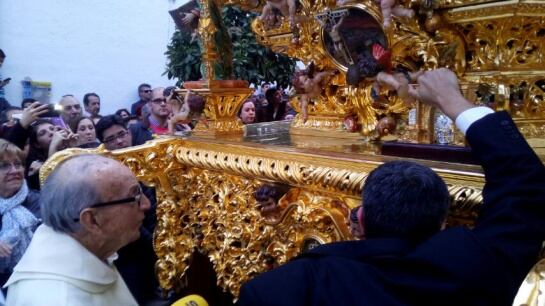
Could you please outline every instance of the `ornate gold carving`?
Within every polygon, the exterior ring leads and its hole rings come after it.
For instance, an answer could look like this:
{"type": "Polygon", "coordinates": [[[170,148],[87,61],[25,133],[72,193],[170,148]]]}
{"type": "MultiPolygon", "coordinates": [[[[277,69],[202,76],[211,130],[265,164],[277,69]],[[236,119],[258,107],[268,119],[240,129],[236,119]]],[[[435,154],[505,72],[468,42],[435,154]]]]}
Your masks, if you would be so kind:
{"type": "Polygon", "coordinates": [[[464,33],[468,44],[468,70],[473,71],[492,71],[496,70],[505,71],[516,71],[536,69],[543,69],[544,61],[542,51],[545,46],[545,27],[543,24],[543,19],[537,18],[512,17],[508,19],[502,19],[486,20],[468,23],[461,23],[457,25],[460,31],[464,33]]]}
{"type": "MultiPolygon", "coordinates": [[[[221,84],[230,81],[211,81],[206,88],[190,89],[195,93],[204,97],[206,102],[204,112],[206,120],[198,123],[194,131],[196,134],[225,134],[242,133],[242,123],[238,120],[237,115],[239,109],[246,98],[251,95],[253,91],[246,87],[222,87],[221,84]]],[[[180,94],[185,94],[186,90],[179,90],[180,94]]]]}
{"type": "MultiPolygon", "coordinates": [[[[508,1],[498,1],[470,6],[468,5],[448,10],[444,16],[449,23],[463,23],[472,22],[502,18],[523,17],[542,17],[545,13],[545,7],[542,1],[531,0],[527,1],[523,0],[512,0],[508,1]]],[[[509,23],[508,19],[503,22],[509,23]]]]}
{"type": "Polygon", "coordinates": [[[56,152],[54,155],[47,159],[40,169],[39,173],[39,177],[40,185],[43,185],[45,181],[51,172],[59,165],[66,160],[77,155],[102,153],[107,152],[103,144],[96,149],[89,149],[71,148],[56,152]]]}
{"type": "Polygon", "coordinates": [[[486,104],[477,94],[478,86],[485,84],[490,87],[490,94],[495,96],[494,103],[487,105],[499,110],[507,110],[516,120],[523,119],[533,119],[532,124],[539,125],[545,117],[545,79],[543,76],[545,71],[534,71],[530,72],[510,72],[490,74],[474,73],[469,73],[463,78],[468,82],[463,85],[463,93],[470,101],[474,101],[478,104],[486,104]]]}
{"type": "Polygon", "coordinates": [[[218,55],[216,53],[214,43],[214,36],[217,30],[215,25],[211,18],[210,13],[210,2],[215,0],[198,0],[201,4],[201,13],[199,19],[198,31],[201,40],[202,52],[202,63],[204,66],[204,70],[206,75],[203,76],[204,79],[210,81],[215,79],[214,61],[216,60],[218,55]]]}
{"type": "MultiPolygon", "coordinates": [[[[349,210],[360,204],[360,193],[367,174],[381,162],[373,161],[340,159],[333,157],[236,144],[227,146],[213,141],[171,138],[161,138],[149,142],[144,145],[111,152],[102,149],[92,150],[71,150],[58,152],[44,164],[43,178],[63,160],[74,154],[94,152],[115,158],[129,167],[141,181],[156,187],[158,200],[157,214],[158,222],[155,234],[154,246],[159,259],[156,266],[161,286],[166,289],[178,288],[189,263],[191,252],[196,248],[210,257],[218,277],[218,284],[236,295],[242,283],[276,265],[282,264],[315,244],[352,239],[346,221],[349,210]],[[265,219],[257,208],[253,193],[262,183],[272,181],[290,185],[292,189],[280,200],[282,209],[276,219],[265,219]]],[[[436,169],[448,184],[453,200],[452,215],[448,224],[470,224],[481,200],[482,175],[476,173],[436,169]]]]}
{"type": "Polygon", "coordinates": [[[468,6],[473,5],[490,2],[495,1],[493,0],[439,0],[439,6],[442,8],[456,7],[463,6],[468,6]]]}
{"type": "Polygon", "coordinates": [[[451,205],[447,222],[448,226],[454,226],[462,224],[465,225],[472,226],[477,217],[482,205],[483,200],[482,193],[482,189],[456,185],[449,185],[448,188],[451,195],[451,205]]]}
{"type": "MultiPolygon", "coordinates": [[[[327,51],[325,42],[326,30],[317,19],[327,12],[338,13],[346,9],[355,9],[364,11],[374,18],[378,25],[383,24],[380,9],[374,1],[357,1],[338,8],[334,1],[319,1],[312,4],[308,1],[301,1],[302,7],[299,17],[299,44],[293,43],[293,33],[286,20],[279,28],[266,29],[261,20],[257,19],[253,21],[252,28],[259,42],[276,52],[280,52],[299,59],[306,63],[314,62],[319,69],[331,69],[335,67],[346,73],[347,67],[341,64],[327,51]]],[[[384,116],[399,116],[408,110],[396,97],[390,97],[389,105],[378,107],[372,107],[373,100],[370,95],[372,80],[365,81],[357,88],[349,89],[343,73],[331,79],[320,97],[315,98],[309,107],[309,120],[305,122],[300,118],[295,119],[293,126],[301,132],[303,127],[324,130],[341,130],[343,119],[348,116],[356,115],[360,128],[358,131],[365,135],[370,135],[374,130],[377,120],[384,116]]],[[[401,66],[410,70],[431,69],[438,67],[451,67],[461,75],[465,68],[465,43],[457,32],[448,28],[439,28],[433,37],[424,32],[416,19],[395,18],[394,28],[384,31],[388,47],[392,50],[392,59],[394,66],[401,66]]],[[[292,99],[292,105],[298,110],[298,98],[292,99]]]]}

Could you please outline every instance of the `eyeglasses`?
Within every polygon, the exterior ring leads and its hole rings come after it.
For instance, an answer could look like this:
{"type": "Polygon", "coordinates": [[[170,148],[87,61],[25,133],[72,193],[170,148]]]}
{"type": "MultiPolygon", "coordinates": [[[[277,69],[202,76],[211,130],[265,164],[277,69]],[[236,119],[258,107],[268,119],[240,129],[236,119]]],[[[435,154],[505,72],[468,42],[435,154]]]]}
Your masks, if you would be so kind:
{"type": "Polygon", "coordinates": [[[0,162],[0,172],[6,173],[13,168],[17,171],[22,169],[23,168],[23,164],[19,161],[17,161],[12,163],[10,162],[0,162]]]}
{"type": "Polygon", "coordinates": [[[126,137],[129,133],[128,131],[124,130],[122,131],[121,131],[116,135],[111,136],[104,139],[103,142],[104,143],[110,143],[116,140],[117,139],[121,139],[126,137]]]}
{"type": "Polygon", "coordinates": [[[97,203],[90,206],[88,207],[91,208],[97,208],[107,206],[118,205],[132,202],[137,203],[140,208],[141,203],[141,199],[143,192],[140,186],[138,186],[138,194],[132,197],[116,200],[105,202],[97,203]]]}
{"type": "MultiPolygon", "coordinates": [[[[92,205],[87,208],[98,208],[108,206],[118,205],[130,203],[136,203],[140,209],[140,207],[141,207],[143,191],[140,185],[138,187],[138,194],[132,197],[116,200],[98,203],[92,205]]],[[[79,218],[72,219],[76,222],[79,222],[79,218]]]]}
{"type": "Polygon", "coordinates": [[[157,98],[150,101],[155,104],[160,104],[164,103],[166,104],[167,102],[165,98],[157,98]]]}
{"type": "Polygon", "coordinates": [[[145,93],[149,93],[153,90],[149,89],[147,90],[141,90],[141,92],[145,93]]]}

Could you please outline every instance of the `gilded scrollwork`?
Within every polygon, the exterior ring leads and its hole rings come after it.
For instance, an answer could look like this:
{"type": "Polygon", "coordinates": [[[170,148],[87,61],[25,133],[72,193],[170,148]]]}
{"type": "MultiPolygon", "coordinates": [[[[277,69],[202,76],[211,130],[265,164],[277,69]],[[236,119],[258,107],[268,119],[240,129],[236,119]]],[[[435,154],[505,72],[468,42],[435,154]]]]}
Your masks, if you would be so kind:
{"type": "Polygon", "coordinates": [[[518,71],[526,69],[537,69],[543,66],[543,58],[542,51],[545,46],[545,28],[541,19],[513,17],[509,21],[502,19],[498,20],[494,19],[461,24],[458,25],[461,32],[465,34],[466,40],[468,44],[468,70],[473,71],[502,70],[509,70],[518,71]]]}
{"type": "Polygon", "coordinates": [[[449,226],[453,226],[461,224],[471,226],[474,222],[481,208],[483,199],[482,194],[482,190],[478,188],[473,188],[465,186],[455,185],[449,185],[448,187],[451,198],[451,205],[449,213],[448,222],[447,220],[449,226]]]}
{"type": "MultiPolygon", "coordinates": [[[[177,289],[183,286],[183,278],[190,262],[192,251],[197,250],[208,255],[212,262],[218,278],[218,284],[236,296],[242,283],[258,274],[283,263],[318,244],[352,239],[346,219],[350,210],[360,204],[360,193],[367,174],[379,164],[375,161],[343,161],[333,157],[282,151],[277,151],[273,148],[249,148],[243,145],[226,146],[213,141],[172,138],[160,138],[137,147],[110,152],[101,148],[94,150],[73,149],[59,152],[46,162],[41,173],[43,179],[62,161],[76,154],[97,153],[112,157],[127,165],[141,181],[156,187],[158,201],[157,212],[157,225],[154,237],[154,247],[159,259],[156,264],[156,271],[163,289],[177,289]],[[272,182],[284,184],[288,189],[278,201],[278,210],[272,215],[264,215],[254,196],[259,187],[272,182]]],[[[449,224],[470,224],[480,206],[482,177],[478,174],[437,170],[448,183],[453,202],[449,224]]]]}

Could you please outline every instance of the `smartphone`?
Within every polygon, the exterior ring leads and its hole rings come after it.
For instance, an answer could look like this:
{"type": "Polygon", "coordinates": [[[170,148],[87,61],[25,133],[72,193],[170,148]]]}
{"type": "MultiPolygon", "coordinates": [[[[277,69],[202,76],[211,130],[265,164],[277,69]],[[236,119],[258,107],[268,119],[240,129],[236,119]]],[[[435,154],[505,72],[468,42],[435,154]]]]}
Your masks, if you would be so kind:
{"type": "Polygon", "coordinates": [[[52,125],[59,127],[63,129],[68,129],[68,128],[63,119],[59,116],[57,117],[51,117],[50,120],[52,125]]]}
{"type": "Polygon", "coordinates": [[[48,104],[47,110],[49,110],[45,113],[38,116],[41,118],[47,118],[60,117],[60,112],[55,109],[55,105],[53,104],[48,104]]]}

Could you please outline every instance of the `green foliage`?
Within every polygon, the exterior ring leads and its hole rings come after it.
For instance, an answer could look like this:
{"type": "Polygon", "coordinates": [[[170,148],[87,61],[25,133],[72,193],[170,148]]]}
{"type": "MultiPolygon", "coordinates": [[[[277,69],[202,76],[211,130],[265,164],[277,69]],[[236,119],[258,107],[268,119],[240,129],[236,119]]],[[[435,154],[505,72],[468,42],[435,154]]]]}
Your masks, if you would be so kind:
{"type": "Polygon", "coordinates": [[[167,51],[165,53],[168,59],[166,70],[162,75],[166,74],[169,79],[177,78],[181,81],[186,80],[197,80],[201,78],[200,68],[201,58],[200,48],[196,40],[191,43],[191,34],[189,33],[176,30],[173,35],[171,42],[167,47],[167,51]]]}
{"type": "MultiPolygon", "coordinates": [[[[229,32],[233,45],[233,62],[235,79],[243,79],[257,84],[263,81],[275,81],[284,86],[290,83],[295,66],[295,61],[289,57],[275,53],[256,42],[254,34],[251,30],[251,22],[258,14],[243,11],[236,7],[229,6],[222,9],[223,20],[229,32]]],[[[190,43],[190,34],[176,31],[173,36],[166,53],[168,60],[166,72],[169,79],[177,78],[181,80],[200,80],[200,51],[197,42],[190,43]]]]}

